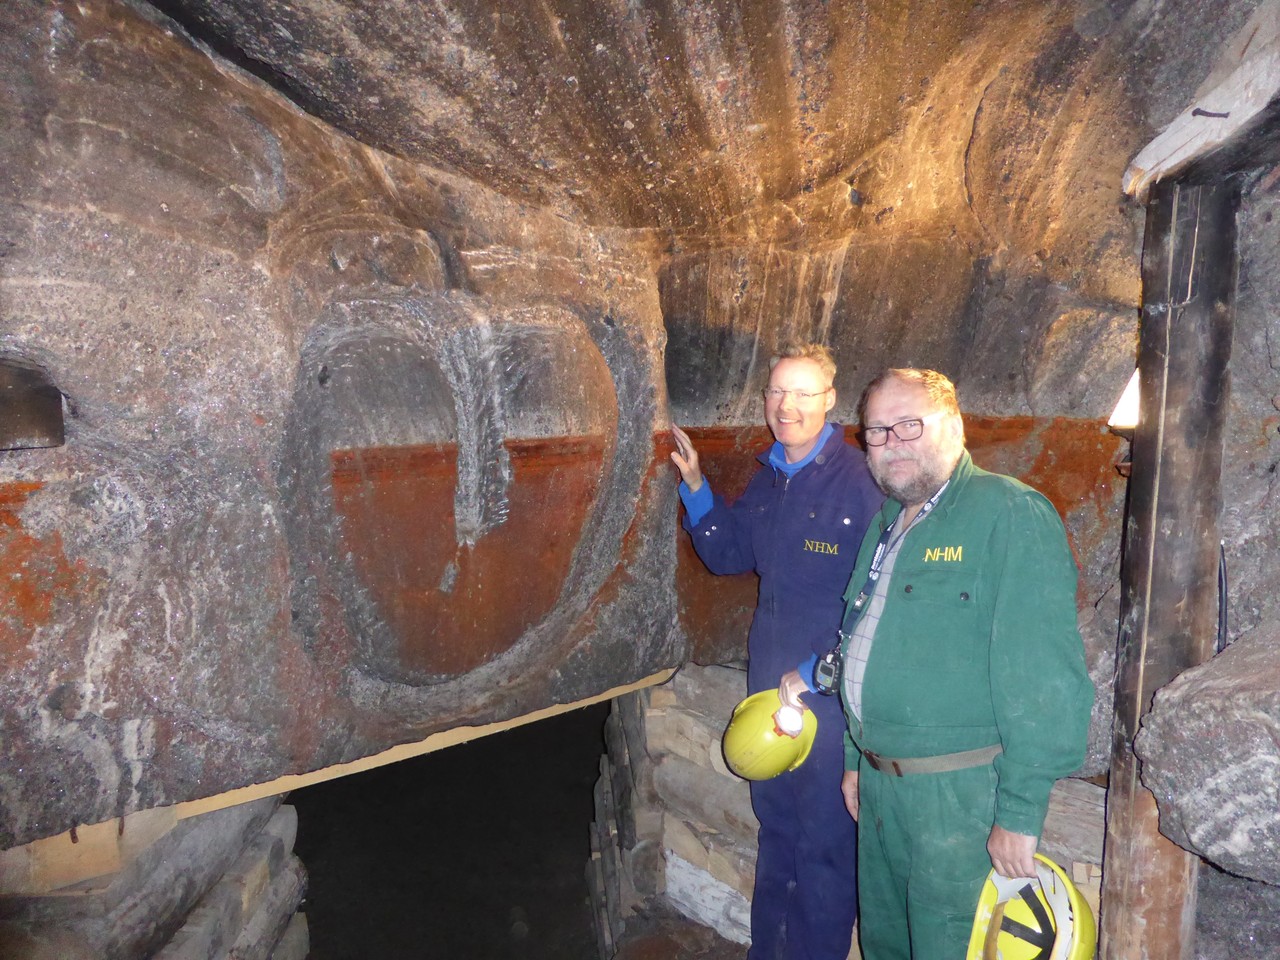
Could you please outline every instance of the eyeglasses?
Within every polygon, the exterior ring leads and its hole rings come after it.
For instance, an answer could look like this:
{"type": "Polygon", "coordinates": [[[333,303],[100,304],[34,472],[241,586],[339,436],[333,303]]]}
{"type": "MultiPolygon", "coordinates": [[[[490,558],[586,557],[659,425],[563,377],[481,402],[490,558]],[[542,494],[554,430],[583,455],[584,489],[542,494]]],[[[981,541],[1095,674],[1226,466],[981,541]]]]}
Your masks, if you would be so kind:
{"type": "Polygon", "coordinates": [[[899,441],[909,442],[919,438],[923,433],[924,425],[942,415],[946,411],[936,411],[921,418],[911,418],[902,420],[888,426],[880,426],[864,427],[862,433],[865,443],[870,446],[881,446],[887,443],[889,433],[892,432],[899,441]]]}
{"type": "Polygon", "coordinates": [[[828,392],[833,388],[829,387],[821,391],[813,392],[798,390],[791,390],[773,387],[765,387],[762,392],[764,398],[769,401],[781,400],[790,393],[796,402],[803,402],[811,400],[828,392]]]}

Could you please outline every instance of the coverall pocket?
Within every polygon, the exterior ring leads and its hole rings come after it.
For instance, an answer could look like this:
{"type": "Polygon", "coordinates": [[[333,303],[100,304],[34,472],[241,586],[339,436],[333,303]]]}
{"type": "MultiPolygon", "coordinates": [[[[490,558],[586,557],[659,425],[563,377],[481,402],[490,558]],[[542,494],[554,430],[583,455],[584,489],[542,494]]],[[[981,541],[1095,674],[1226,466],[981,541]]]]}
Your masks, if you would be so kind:
{"type": "Polygon", "coordinates": [[[960,570],[921,570],[917,569],[894,574],[890,589],[905,606],[909,606],[912,631],[903,637],[900,650],[895,651],[901,666],[947,672],[982,666],[985,659],[985,637],[978,627],[979,592],[973,577],[960,570]]]}
{"type": "Polygon", "coordinates": [[[940,776],[939,790],[942,803],[946,808],[957,811],[957,828],[980,834],[985,842],[995,821],[995,796],[997,776],[993,764],[985,765],[948,773],[940,776]]]}

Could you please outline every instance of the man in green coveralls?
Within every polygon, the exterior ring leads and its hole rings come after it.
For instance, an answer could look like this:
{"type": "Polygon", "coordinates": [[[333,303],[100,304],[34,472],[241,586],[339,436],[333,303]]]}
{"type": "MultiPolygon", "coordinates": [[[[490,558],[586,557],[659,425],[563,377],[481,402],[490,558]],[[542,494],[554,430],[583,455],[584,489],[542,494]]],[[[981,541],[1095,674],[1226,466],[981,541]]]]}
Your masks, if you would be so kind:
{"type": "Polygon", "coordinates": [[[888,498],[866,534],[848,589],[841,643],[841,692],[848,724],[843,793],[860,826],[858,852],[861,940],[864,960],[963,960],[983,879],[992,867],[1007,877],[1033,877],[1035,853],[1053,783],[1083,763],[1093,693],[1076,620],[1077,571],[1060,518],[1044,496],[1012,478],[981,471],[968,455],[954,384],[934,370],[889,369],[872,382],[863,397],[861,415],[871,474],[888,498]]]}

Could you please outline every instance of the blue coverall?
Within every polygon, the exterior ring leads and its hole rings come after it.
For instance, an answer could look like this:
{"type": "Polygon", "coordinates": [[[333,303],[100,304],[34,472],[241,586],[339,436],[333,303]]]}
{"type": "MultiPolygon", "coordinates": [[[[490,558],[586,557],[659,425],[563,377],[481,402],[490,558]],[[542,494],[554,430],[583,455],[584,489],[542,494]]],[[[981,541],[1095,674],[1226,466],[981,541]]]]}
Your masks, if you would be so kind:
{"type": "MultiPolygon", "coordinates": [[[[699,557],[714,574],[755,571],[760,577],[758,600],[748,639],[748,693],[777,687],[783,674],[802,665],[801,674],[810,685],[813,660],[835,646],[844,605],[841,595],[851,573],[864,532],[883,501],[859,448],[845,444],[843,427],[829,423],[830,431],[791,477],[780,444],[759,456],[762,466],[731,508],[716,494],[707,513],[686,524],[699,557]]],[[[752,804],[760,825],[751,919],[752,939],[748,960],[845,960],[857,912],[855,879],[856,825],[845,808],[840,788],[844,766],[843,735],[845,727],[839,699],[811,693],[804,698],[818,718],[817,736],[809,757],[797,770],[751,785],[752,804]]]]}

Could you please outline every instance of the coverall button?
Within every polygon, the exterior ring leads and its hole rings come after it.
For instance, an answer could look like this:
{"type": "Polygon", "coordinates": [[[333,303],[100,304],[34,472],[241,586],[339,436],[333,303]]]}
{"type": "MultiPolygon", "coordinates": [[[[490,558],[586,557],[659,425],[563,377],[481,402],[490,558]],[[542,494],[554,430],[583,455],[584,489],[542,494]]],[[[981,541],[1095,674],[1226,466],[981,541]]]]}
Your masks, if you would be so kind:
{"type": "Polygon", "coordinates": [[[960,597],[961,601],[968,601],[970,597],[969,592],[961,592],[960,597]]]}
{"type": "Polygon", "coordinates": [[[825,463],[826,457],[822,454],[818,454],[815,458],[815,463],[820,464],[825,463]]]}
{"type": "Polygon", "coordinates": [[[808,515],[810,519],[812,519],[816,517],[816,512],[811,511],[808,515]]]}
{"type": "Polygon", "coordinates": [[[847,517],[845,517],[842,521],[844,525],[849,525],[851,522],[851,518],[847,517]]]}
{"type": "Polygon", "coordinates": [[[904,588],[904,592],[909,594],[913,591],[913,587],[911,584],[907,584],[904,588]]]}

